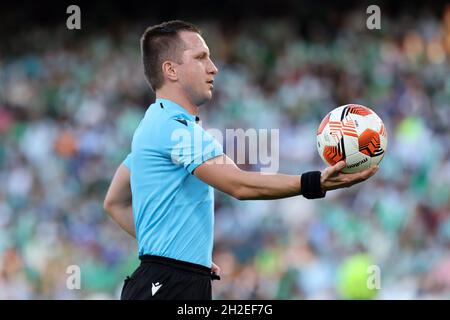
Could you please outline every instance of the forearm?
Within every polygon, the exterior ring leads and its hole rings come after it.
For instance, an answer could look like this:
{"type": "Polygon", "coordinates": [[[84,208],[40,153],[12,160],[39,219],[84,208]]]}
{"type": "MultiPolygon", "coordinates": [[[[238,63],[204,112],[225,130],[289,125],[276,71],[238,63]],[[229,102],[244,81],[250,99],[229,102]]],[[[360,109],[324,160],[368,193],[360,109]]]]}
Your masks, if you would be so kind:
{"type": "Polygon", "coordinates": [[[300,176],[281,174],[274,174],[270,175],[257,172],[240,171],[239,176],[237,179],[237,183],[234,196],[241,200],[256,200],[279,199],[300,195],[300,176]]]}
{"type": "Polygon", "coordinates": [[[377,167],[370,168],[360,172],[352,174],[344,174],[340,172],[346,165],[344,161],[340,161],[336,165],[326,168],[323,172],[317,171],[308,172],[301,175],[269,174],[264,174],[257,172],[250,172],[239,169],[235,163],[226,155],[221,155],[204,162],[195,169],[194,174],[199,179],[213,187],[234,197],[241,200],[249,200],[280,199],[300,195],[303,191],[303,196],[308,199],[323,198],[327,190],[333,190],[339,188],[348,187],[356,183],[366,180],[377,171],[377,167]]]}
{"type": "Polygon", "coordinates": [[[281,174],[264,174],[257,172],[244,171],[238,168],[236,164],[226,155],[222,155],[207,161],[197,167],[194,173],[196,177],[217,189],[241,200],[250,200],[279,199],[300,195],[300,190],[301,176],[281,174]]]}
{"type": "Polygon", "coordinates": [[[136,237],[135,226],[134,219],[132,211],[132,206],[130,205],[128,206],[112,206],[110,207],[106,210],[113,220],[125,231],[129,234],[134,237],[136,237]]]}

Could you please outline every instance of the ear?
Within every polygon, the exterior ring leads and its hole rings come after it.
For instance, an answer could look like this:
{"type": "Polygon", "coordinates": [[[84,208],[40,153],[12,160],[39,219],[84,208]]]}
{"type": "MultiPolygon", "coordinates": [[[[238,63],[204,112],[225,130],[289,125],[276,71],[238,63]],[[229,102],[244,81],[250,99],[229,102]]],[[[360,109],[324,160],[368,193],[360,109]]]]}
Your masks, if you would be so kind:
{"type": "Polygon", "coordinates": [[[170,61],[165,61],[162,65],[162,71],[164,75],[164,77],[170,79],[168,80],[174,81],[178,80],[178,77],[176,67],[174,63],[170,61]]]}

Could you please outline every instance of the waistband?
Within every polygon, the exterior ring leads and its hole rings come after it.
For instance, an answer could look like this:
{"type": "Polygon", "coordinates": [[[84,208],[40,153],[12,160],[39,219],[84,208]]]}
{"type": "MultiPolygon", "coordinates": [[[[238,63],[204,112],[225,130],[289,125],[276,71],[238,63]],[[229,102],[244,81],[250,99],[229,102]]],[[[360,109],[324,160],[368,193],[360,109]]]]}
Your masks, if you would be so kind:
{"type": "Polygon", "coordinates": [[[189,262],[178,260],[171,258],[159,256],[149,255],[142,255],[138,257],[141,261],[141,264],[152,263],[156,263],[172,267],[176,267],[187,271],[199,273],[204,275],[211,276],[211,269],[205,266],[189,262]]]}

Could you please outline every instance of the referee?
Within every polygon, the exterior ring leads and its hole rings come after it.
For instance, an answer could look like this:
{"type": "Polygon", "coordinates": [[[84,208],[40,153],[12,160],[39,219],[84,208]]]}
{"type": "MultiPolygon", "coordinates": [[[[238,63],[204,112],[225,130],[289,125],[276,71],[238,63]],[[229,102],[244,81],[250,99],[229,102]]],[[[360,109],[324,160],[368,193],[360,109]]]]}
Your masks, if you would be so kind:
{"type": "Polygon", "coordinates": [[[306,172],[301,175],[268,175],[240,170],[231,159],[224,154],[221,145],[198,124],[199,107],[211,99],[214,79],[219,70],[211,60],[209,49],[197,28],[192,24],[181,21],[170,21],[147,28],[141,39],[141,50],[145,76],[156,97],[156,101],[150,105],[134,134],[130,153],[116,171],[104,201],[104,208],[118,225],[137,239],[140,265],[133,274],[125,279],[121,299],[212,299],[211,281],[219,276],[220,268],[212,262],[214,215],[214,187],[240,200],[257,199],[276,199],[300,195],[310,199],[325,197],[326,191],[350,186],[367,179],[377,171],[376,167],[354,174],[343,174],[339,171],[346,166],[343,161],[322,171],[306,172]]]}

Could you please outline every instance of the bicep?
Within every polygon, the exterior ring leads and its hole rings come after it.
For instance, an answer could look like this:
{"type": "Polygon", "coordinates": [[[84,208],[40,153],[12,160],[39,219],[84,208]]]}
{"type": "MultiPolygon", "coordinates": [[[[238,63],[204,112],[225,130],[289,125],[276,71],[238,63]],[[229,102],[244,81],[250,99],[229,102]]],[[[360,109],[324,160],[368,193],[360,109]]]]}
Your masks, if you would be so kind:
{"type": "Polygon", "coordinates": [[[193,173],[198,178],[209,185],[217,189],[230,195],[235,196],[237,188],[240,186],[239,180],[243,171],[238,168],[237,166],[227,155],[223,154],[206,161],[197,167],[193,173]]]}

